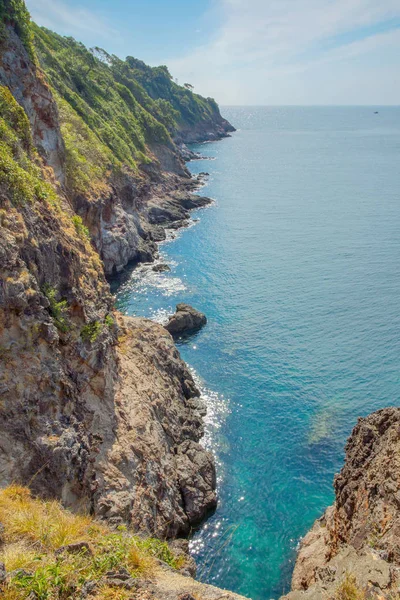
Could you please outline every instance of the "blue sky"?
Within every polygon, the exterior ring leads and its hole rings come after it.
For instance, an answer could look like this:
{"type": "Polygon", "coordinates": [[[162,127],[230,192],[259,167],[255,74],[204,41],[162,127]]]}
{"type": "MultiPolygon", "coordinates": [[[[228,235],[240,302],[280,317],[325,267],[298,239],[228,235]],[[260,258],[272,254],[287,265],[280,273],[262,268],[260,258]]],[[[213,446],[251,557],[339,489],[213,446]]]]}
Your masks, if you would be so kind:
{"type": "Polygon", "coordinates": [[[222,104],[400,104],[400,0],[112,0],[26,0],[34,21],[60,33],[73,36],[89,46],[97,45],[122,57],[133,55],[153,65],[166,64],[181,83],[190,81],[201,94],[214,97],[222,104]]]}

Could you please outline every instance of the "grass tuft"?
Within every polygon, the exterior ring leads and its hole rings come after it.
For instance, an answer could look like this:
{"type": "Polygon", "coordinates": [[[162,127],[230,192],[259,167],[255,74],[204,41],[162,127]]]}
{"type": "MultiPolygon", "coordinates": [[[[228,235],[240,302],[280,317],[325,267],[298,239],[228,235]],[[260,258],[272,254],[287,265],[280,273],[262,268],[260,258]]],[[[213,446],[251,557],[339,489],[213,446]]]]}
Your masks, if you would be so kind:
{"type": "Polygon", "coordinates": [[[335,594],[334,600],[365,600],[365,593],[361,590],[357,584],[356,577],[352,574],[346,573],[344,578],[338,587],[335,594]]]}
{"type": "Polygon", "coordinates": [[[0,562],[4,562],[9,575],[6,583],[0,591],[1,600],[25,600],[30,597],[39,600],[61,600],[78,597],[86,581],[96,582],[97,586],[93,600],[127,600],[130,596],[126,590],[116,589],[107,584],[106,572],[118,569],[126,569],[132,577],[151,574],[155,566],[155,559],[162,560],[174,568],[179,567],[179,560],[174,557],[167,544],[158,540],[141,538],[131,534],[125,528],[113,529],[96,521],[88,515],[76,515],[66,510],[56,501],[42,501],[33,497],[27,489],[16,484],[0,491],[0,522],[4,524],[4,542],[0,549],[0,562]],[[88,542],[91,552],[74,553],[55,553],[59,547],[80,542],[88,542]]]}

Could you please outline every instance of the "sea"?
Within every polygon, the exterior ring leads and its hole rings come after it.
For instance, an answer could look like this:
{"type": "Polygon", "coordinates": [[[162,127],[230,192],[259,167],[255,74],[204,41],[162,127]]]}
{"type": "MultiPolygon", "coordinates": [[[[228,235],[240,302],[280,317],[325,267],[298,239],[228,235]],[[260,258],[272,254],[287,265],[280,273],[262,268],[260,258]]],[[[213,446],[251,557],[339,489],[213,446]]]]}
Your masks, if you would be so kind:
{"type": "Polygon", "coordinates": [[[208,407],[204,443],[217,457],[219,505],[215,513],[191,537],[191,550],[197,562],[199,579],[258,600],[276,599],[289,589],[297,548],[302,537],[334,499],[333,478],[343,464],[345,442],[359,418],[386,406],[400,406],[400,107],[222,107],[222,113],[237,129],[230,139],[191,146],[203,158],[188,163],[193,174],[208,172],[208,180],[199,193],[212,197],[213,205],[193,213],[190,227],[170,233],[160,248],[160,261],[168,263],[171,272],[155,273],[149,265],[140,265],[115,287],[118,308],[127,314],[145,316],[163,323],[178,302],[187,302],[207,314],[208,322],[204,330],[176,342],[183,359],[189,364],[208,407]]]}

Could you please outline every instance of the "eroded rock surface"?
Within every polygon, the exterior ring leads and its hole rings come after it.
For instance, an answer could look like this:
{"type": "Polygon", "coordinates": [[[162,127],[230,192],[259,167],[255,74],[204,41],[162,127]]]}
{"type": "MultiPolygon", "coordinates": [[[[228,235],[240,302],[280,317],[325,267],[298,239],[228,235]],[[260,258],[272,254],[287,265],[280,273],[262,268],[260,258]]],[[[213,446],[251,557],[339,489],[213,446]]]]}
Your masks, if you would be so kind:
{"type": "Polygon", "coordinates": [[[168,322],[164,327],[173,335],[178,335],[183,333],[187,333],[198,330],[207,323],[207,319],[205,315],[196,309],[189,305],[184,303],[179,303],[176,307],[176,312],[170,316],[168,322]]]}
{"type": "Polygon", "coordinates": [[[302,541],[292,579],[292,592],[285,597],[289,600],[304,598],[333,598],[338,587],[349,575],[354,576],[361,594],[369,598],[391,598],[397,593],[400,581],[400,408],[386,408],[359,420],[350,437],[346,447],[346,459],[344,467],[334,481],[336,499],[334,505],[328,509],[323,517],[317,521],[302,541]]]}
{"type": "Polygon", "coordinates": [[[130,522],[136,530],[162,537],[171,537],[189,532],[190,527],[198,523],[216,504],[214,460],[211,455],[198,443],[203,433],[203,417],[205,409],[188,368],[181,359],[171,337],[162,326],[144,319],[125,318],[120,322],[119,375],[114,399],[115,407],[115,433],[105,430],[99,432],[103,441],[95,464],[97,488],[94,495],[97,514],[113,522],[130,522]]]}

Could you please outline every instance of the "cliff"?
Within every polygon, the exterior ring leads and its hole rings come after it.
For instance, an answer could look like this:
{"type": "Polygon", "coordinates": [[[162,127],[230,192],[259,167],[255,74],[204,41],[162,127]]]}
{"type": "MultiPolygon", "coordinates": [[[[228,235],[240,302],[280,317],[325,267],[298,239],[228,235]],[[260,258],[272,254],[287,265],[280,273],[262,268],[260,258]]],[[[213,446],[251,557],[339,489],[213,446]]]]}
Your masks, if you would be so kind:
{"type": "Polygon", "coordinates": [[[192,192],[199,182],[193,181],[185,165],[180,144],[184,141],[214,139],[226,136],[234,128],[220,116],[218,107],[212,99],[205,99],[174,83],[165,67],[153,69],[129,57],[124,61],[98,48],[89,50],[71,38],[66,38],[32,24],[34,49],[39,62],[54,91],[59,113],[60,126],[65,148],[65,189],[75,211],[84,221],[103,262],[106,274],[120,271],[130,262],[153,259],[157,252],[155,241],[163,239],[166,235],[160,225],[179,224],[190,216],[185,206],[193,197],[192,192]],[[143,69],[146,74],[145,81],[151,96],[141,84],[143,69]],[[142,69],[135,68],[136,64],[144,65],[142,69]]]}
{"type": "Polygon", "coordinates": [[[400,576],[400,408],[386,408],[359,420],[347,443],[345,465],[334,480],[335,502],[316,523],[301,543],[292,579],[292,591],[284,598],[290,600],[330,598],[340,600],[364,600],[371,598],[392,600],[398,597],[400,576]]]}
{"type": "Polygon", "coordinates": [[[0,12],[0,482],[1,488],[15,481],[27,486],[41,498],[55,498],[74,510],[83,508],[114,526],[124,523],[143,534],[170,537],[187,534],[216,505],[214,461],[199,443],[203,430],[204,408],[192,378],[166,330],[148,320],[124,318],[115,312],[105,275],[121,269],[131,260],[151,260],[157,251],[155,241],[164,237],[164,226],[185,222],[191,209],[209,202],[191,193],[197,182],[191,180],[172,135],[175,121],[168,121],[168,101],[154,102],[133,79],[119,84],[113,62],[90,53],[81,44],[33,26],[22,0],[0,0],[0,12]]]}
{"type": "Polygon", "coordinates": [[[193,573],[193,566],[182,551],[182,542],[169,545],[154,538],[144,538],[133,534],[123,527],[116,530],[87,516],[74,515],[62,508],[57,501],[44,502],[32,497],[28,489],[13,485],[0,491],[0,517],[2,524],[0,531],[0,593],[3,600],[66,598],[81,600],[144,600],[152,598],[167,600],[240,600],[239,596],[208,585],[198,583],[189,575],[193,573]]]}

